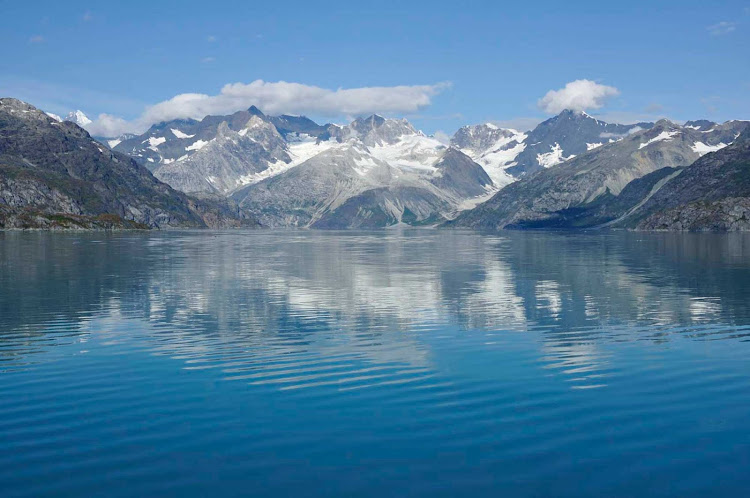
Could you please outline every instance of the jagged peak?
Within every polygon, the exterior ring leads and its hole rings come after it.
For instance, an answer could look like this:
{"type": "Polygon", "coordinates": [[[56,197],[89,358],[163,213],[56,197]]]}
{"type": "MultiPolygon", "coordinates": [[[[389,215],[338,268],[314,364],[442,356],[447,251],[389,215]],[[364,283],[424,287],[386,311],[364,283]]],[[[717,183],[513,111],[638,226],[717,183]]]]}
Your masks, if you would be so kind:
{"type": "Polygon", "coordinates": [[[259,108],[254,105],[253,105],[248,108],[248,112],[253,115],[260,116],[265,116],[265,115],[259,108]]]}
{"type": "Polygon", "coordinates": [[[711,129],[718,124],[709,120],[703,119],[699,119],[695,120],[686,121],[683,126],[694,129],[702,131],[711,129]]]}

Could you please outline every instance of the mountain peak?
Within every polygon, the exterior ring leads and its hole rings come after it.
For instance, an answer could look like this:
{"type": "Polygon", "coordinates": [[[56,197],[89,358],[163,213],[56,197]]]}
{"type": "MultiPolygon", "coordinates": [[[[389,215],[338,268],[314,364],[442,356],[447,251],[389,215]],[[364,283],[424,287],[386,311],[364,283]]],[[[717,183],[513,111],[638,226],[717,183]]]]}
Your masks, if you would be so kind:
{"type": "Polygon", "coordinates": [[[65,121],[69,121],[74,123],[82,127],[92,123],[92,119],[91,121],[84,112],[80,110],[77,110],[69,112],[65,118],[65,121]]]}
{"type": "Polygon", "coordinates": [[[668,119],[664,118],[659,120],[654,124],[654,128],[658,128],[660,129],[664,128],[673,129],[678,127],[680,126],[668,119]]]}
{"type": "Polygon", "coordinates": [[[265,116],[263,112],[257,107],[254,105],[252,105],[249,109],[248,107],[248,111],[250,114],[262,117],[265,116]]]}
{"type": "Polygon", "coordinates": [[[584,111],[581,110],[565,109],[555,117],[560,118],[576,120],[585,119],[591,120],[598,121],[597,119],[588,114],[584,111]]]}
{"type": "Polygon", "coordinates": [[[365,118],[359,118],[355,121],[360,123],[370,125],[373,129],[382,126],[387,120],[383,117],[377,114],[373,114],[365,118]]]}
{"type": "Polygon", "coordinates": [[[717,125],[717,123],[703,119],[697,120],[688,121],[683,125],[687,128],[690,128],[701,131],[706,131],[711,129],[717,125]]]}

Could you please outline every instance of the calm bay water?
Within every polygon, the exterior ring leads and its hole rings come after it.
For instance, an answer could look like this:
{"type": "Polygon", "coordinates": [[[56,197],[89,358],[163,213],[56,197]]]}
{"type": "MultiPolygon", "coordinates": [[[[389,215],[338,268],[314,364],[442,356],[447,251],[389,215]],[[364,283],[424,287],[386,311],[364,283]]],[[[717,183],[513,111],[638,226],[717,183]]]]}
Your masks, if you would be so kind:
{"type": "Polygon", "coordinates": [[[744,496],[750,489],[750,235],[475,233],[416,230],[355,233],[289,231],[80,234],[0,233],[0,496],[325,496],[456,495],[495,496],[744,496]]]}

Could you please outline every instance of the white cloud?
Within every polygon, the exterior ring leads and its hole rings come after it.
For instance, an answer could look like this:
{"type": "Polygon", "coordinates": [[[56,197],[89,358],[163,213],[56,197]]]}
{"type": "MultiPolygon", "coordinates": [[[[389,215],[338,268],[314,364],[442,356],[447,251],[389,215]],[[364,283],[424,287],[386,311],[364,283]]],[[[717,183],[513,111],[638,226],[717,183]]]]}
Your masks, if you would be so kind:
{"type": "Polygon", "coordinates": [[[568,82],[563,89],[555,90],[550,90],[543,98],[538,101],[538,106],[544,111],[550,114],[556,114],[566,109],[581,111],[592,109],[600,109],[608,98],[619,95],[619,90],[613,87],[600,84],[590,80],[584,79],[568,82]]]}
{"type": "Polygon", "coordinates": [[[719,36],[723,35],[728,34],[736,30],[737,24],[736,22],[722,21],[707,27],[707,31],[713,36],[719,36]]]}
{"type": "Polygon", "coordinates": [[[450,144],[451,137],[445,132],[441,130],[437,130],[433,135],[433,138],[446,145],[450,144]]]}
{"type": "Polygon", "coordinates": [[[493,124],[501,128],[508,128],[520,131],[527,131],[536,127],[542,120],[542,119],[534,117],[519,117],[506,120],[497,120],[491,121],[493,124]]]}
{"type": "Polygon", "coordinates": [[[110,137],[116,137],[134,130],[131,123],[119,117],[106,114],[101,114],[91,123],[85,125],[85,129],[93,136],[110,137]]]}
{"type": "Polygon", "coordinates": [[[448,84],[378,87],[365,87],[333,90],[299,83],[279,82],[268,82],[257,80],[248,84],[238,83],[225,85],[218,95],[191,93],[181,94],[147,108],[137,120],[128,122],[110,115],[102,115],[86,128],[93,134],[106,136],[103,131],[117,128],[121,132],[139,132],[158,122],[186,118],[201,119],[207,115],[220,115],[232,113],[255,105],[267,114],[310,114],[329,117],[366,115],[372,113],[406,113],[413,112],[430,105],[433,97],[449,86],[448,84]]]}
{"type": "Polygon", "coordinates": [[[600,134],[600,138],[620,138],[637,133],[644,129],[639,126],[635,126],[629,130],[624,133],[616,133],[604,132],[600,134]]]}

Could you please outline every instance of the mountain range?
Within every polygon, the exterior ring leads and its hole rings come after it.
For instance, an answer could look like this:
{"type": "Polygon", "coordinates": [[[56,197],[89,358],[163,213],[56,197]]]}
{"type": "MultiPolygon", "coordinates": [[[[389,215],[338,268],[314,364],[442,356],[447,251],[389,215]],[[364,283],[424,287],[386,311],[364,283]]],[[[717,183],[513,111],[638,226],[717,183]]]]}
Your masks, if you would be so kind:
{"type": "Polygon", "coordinates": [[[373,115],[356,119],[346,125],[319,124],[303,116],[269,116],[254,106],[230,115],[168,121],[153,125],[144,134],[91,138],[81,127],[91,123],[84,113],[75,110],[63,119],[12,99],[3,99],[0,127],[0,164],[4,170],[0,205],[8,227],[29,222],[29,212],[85,217],[112,214],[123,222],[155,227],[192,226],[245,226],[333,228],[381,228],[395,225],[533,229],[619,228],[702,230],[743,229],[742,212],[746,195],[738,179],[721,189],[706,186],[704,176],[722,183],[724,174],[742,177],[741,158],[746,152],[747,121],[731,121],[721,124],[701,120],[679,124],[664,120],[626,125],[606,123],[583,112],[566,110],[524,133],[489,123],[461,127],[446,144],[415,129],[408,121],[373,115]],[[28,178],[31,171],[52,194],[29,193],[28,184],[11,183],[19,170],[28,178]],[[44,149],[51,137],[65,145],[44,149]],[[70,182],[79,181],[79,189],[74,196],[70,182]],[[725,166],[724,156],[731,157],[733,166],[725,166]],[[107,166],[79,166],[99,162],[107,166]],[[155,189],[160,195],[146,195],[155,189]]]}

